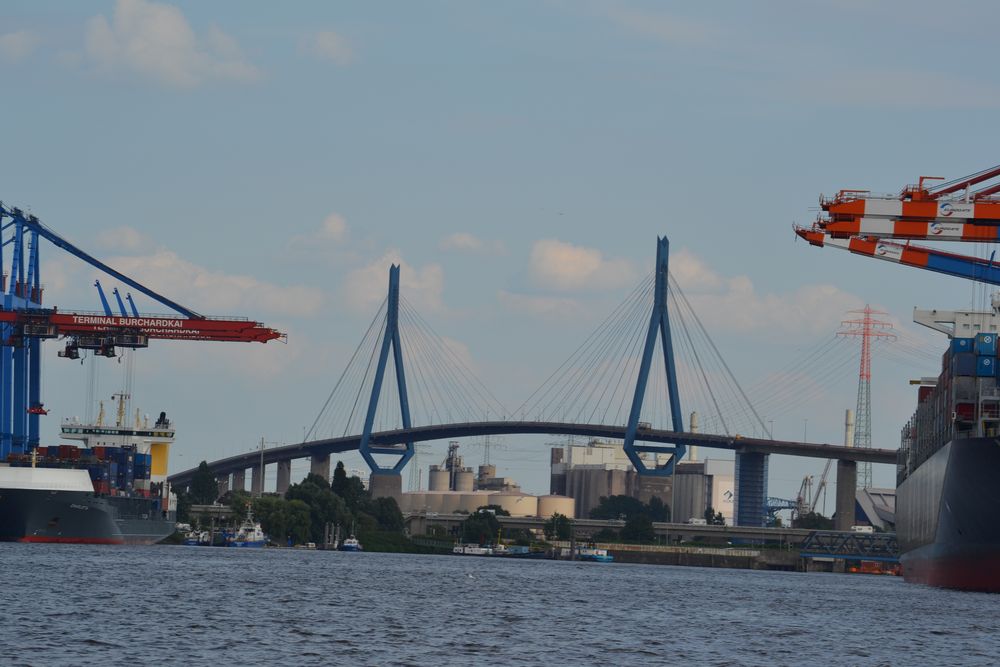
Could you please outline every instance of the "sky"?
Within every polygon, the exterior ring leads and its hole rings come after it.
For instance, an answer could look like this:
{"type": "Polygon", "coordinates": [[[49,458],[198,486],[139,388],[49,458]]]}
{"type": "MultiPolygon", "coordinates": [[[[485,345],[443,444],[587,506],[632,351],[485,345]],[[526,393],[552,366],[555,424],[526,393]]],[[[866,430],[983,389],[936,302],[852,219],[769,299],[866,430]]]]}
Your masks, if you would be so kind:
{"type": "MultiPolygon", "coordinates": [[[[117,268],[197,312],[257,319],[288,334],[287,345],[157,342],[135,355],[134,404],[150,414],[165,410],[178,427],[171,471],[269,444],[297,442],[311,425],[383,299],[389,263],[400,262],[404,297],[453,344],[505,406],[518,406],[652,268],[657,235],[670,237],[674,272],[740,383],[762,395],[784,381],[773,373],[835,333],[849,311],[870,302],[923,354],[872,362],[872,443],[894,449],[916,399],[908,379],[932,374],[945,341],[910,324],[913,307],[969,308],[983,292],[967,282],[797,243],[791,227],[815,219],[818,195],[849,187],[892,193],[923,175],[957,177],[991,166],[1000,84],[994,71],[996,4],[953,2],[948,15],[975,20],[942,20],[940,2],[820,2],[304,2],[13,2],[0,5],[1,202],[33,212],[48,226],[117,268]]],[[[841,443],[844,409],[856,406],[857,375],[814,375],[807,360],[791,370],[818,390],[803,405],[762,415],[779,438],[841,443]]],[[[50,342],[43,365],[43,441],[57,441],[59,417],[87,413],[88,367],[58,359],[50,342]]],[[[41,249],[47,303],[66,310],[98,310],[92,269],[48,244],[41,249]]],[[[530,491],[548,492],[547,440],[510,437],[496,441],[490,459],[530,491]]],[[[770,494],[793,499],[804,475],[819,475],[823,462],[772,456],[770,494]]],[[[125,365],[111,359],[98,369],[98,397],[120,389],[125,365]]],[[[462,442],[467,464],[479,463],[483,449],[473,440],[462,442]]],[[[420,466],[440,462],[444,442],[419,454],[420,466]]],[[[875,485],[892,486],[892,467],[875,466],[875,485]]],[[[141,297],[140,310],[161,313],[164,308],[141,297]]]]}

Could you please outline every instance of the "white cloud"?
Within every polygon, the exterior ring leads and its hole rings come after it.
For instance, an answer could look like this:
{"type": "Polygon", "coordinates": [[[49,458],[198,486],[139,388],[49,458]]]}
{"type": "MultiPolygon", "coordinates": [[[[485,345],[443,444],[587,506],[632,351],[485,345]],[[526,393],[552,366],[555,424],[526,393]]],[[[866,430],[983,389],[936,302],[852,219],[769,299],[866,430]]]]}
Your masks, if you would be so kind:
{"type": "Polygon", "coordinates": [[[330,213],[324,220],[320,233],[321,237],[337,242],[340,242],[346,239],[349,229],[345,219],[340,215],[336,213],[330,213]]]}
{"type": "Polygon", "coordinates": [[[719,30],[707,24],[657,12],[645,12],[616,6],[608,12],[609,18],[621,26],[633,32],[672,44],[687,45],[700,45],[719,40],[719,30]]]}
{"type": "Polygon", "coordinates": [[[139,252],[150,247],[151,243],[150,239],[135,229],[127,226],[123,226],[117,228],[104,230],[99,233],[97,237],[97,242],[101,247],[112,251],[125,252],[139,252]]]}
{"type": "Polygon", "coordinates": [[[39,41],[37,35],[28,31],[22,30],[0,35],[0,61],[11,63],[17,62],[25,58],[33,52],[39,41]]]}
{"type": "Polygon", "coordinates": [[[246,275],[228,274],[204,268],[181,258],[173,251],[161,249],[147,255],[118,257],[108,261],[109,265],[159,293],[206,315],[251,315],[265,313],[304,317],[316,314],[323,305],[323,295],[318,289],[304,286],[278,286],[246,275]]]}
{"type": "Polygon", "coordinates": [[[446,251],[453,251],[473,253],[498,254],[502,254],[506,251],[503,243],[499,241],[486,241],[475,236],[469,233],[460,232],[452,234],[441,239],[438,245],[439,249],[446,251]]]}
{"type": "Polygon", "coordinates": [[[216,27],[211,27],[204,38],[199,39],[180,10],[172,5],[136,0],[118,0],[111,21],[102,15],[91,18],[87,24],[85,50],[87,58],[100,68],[110,71],[128,71],[149,77],[161,83],[178,87],[193,87],[212,80],[252,81],[260,77],[259,71],[245,59],[236,41],[216,27]]]}
{"type": "Polygon", "coordinates": [[[684,248],[670,256],[671,272],[698,315],[710,331],[765,332],[812,334],[826,334],[835,330],[846,311],[864,306],[864,299],[829,284],[807,284],[785,293],[759,293],[748,276],[724,277],[712,269],[700,258],[684,248]]]}
{"type": "Polygon", "coordinates": [[[599,250],[576,245],[552,239],[543,239],[534,243],[529,260],[529,273],[537,286],[555,290],[610,289],[623,286],[636,281],[636,272],[630,261],[623,259],[606,259],[599,250]]]}
{"type": "Polygon", "coordinates": [[[354,52],[350,43],[342,36],[332,31],[319,31],[302,39],[300,43],[300,51],[324,60],[329,61],[341,66],[349,64],[354,58],[354,52]]]}
{"type": "Polygon", "coordinates": [[[568,319],[576,319],[584,313],[583,307],[577,300],[569,298],[519,294],[502,290],[498,292],[498,299],[503,307],[512,312],[561,320],[568,319]]]}
{"type": "Polygon", "coordinates": [[[348,273],[341,291],[346,304],[352,309],[361,312],[373,312],[381,304],[387,293],[389,268],[391,264],[399,264],[401,268],[400,279],[402,296],[416,308],[424,312],[440,312],[446,310],[443,302],[444,272],[439,264],[429,264],[419,269],[404,262],[399,251],[392,248],[379,258],[365,266],[348,273]]]}

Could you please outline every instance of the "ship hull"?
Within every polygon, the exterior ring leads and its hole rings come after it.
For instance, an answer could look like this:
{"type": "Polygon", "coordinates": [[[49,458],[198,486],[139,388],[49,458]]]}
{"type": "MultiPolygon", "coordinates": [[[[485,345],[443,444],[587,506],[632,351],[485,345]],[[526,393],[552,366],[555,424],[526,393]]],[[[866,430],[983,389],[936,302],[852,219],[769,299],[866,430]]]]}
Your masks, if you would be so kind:
{"type": "Polygon", "coordinates": [[[79,491],[21,489],[0,489],[0,541],[44,543],[105,544],[125,544],[146,545],[158,542],[174,532],[173,518],[157,509],[159,504],[146,498],[106,497],[79,491]]]}
{"type": "Polygon", "coordinates": [[[909,475],[897,488],[897,532],[901,553],[900,558],[904,579],[909,582],[962,590],[1000,592],[1000,529],[996,522],[1000,512],[1000,498],[994,491],[997,475],[1000,471],[1000,444],[994,438],[969,438],[949,442],[909,475]]]}

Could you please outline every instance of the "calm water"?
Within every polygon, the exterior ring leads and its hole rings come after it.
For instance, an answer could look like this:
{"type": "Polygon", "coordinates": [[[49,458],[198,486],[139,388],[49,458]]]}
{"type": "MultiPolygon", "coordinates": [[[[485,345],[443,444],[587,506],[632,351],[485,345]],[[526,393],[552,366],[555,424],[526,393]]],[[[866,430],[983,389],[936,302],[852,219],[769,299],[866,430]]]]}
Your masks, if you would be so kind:
{"type": "Polygon", "coordinates": [[[894,577],[780,573],[658,566],[622,565],[284,550],[251,551],[186,547],[101,547],[0,544],[4,626],[0,633],[0,665],[272,664],[431,665],[693,664],[708,665],[994,665],[1000,661],[1000,596],[951,592],[909,585],[894,577]]]}

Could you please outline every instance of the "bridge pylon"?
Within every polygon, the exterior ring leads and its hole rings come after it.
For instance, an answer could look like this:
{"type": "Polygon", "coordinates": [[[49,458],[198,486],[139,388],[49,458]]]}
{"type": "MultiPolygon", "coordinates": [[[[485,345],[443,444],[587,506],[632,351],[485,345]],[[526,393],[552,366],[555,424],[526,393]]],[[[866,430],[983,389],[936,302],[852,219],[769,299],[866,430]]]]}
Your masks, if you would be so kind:
{"type": "Polygon", "coordinates": [[[666,385],[670,407],[673,431],[679,433],[685,431],[680,405],[667,304],[669,287],[668,276],[669,242],[665,236],[657,238],[657,244],[654,300],[628,422],[624,443],[624,451],[640,475],[667,476],[672,474],[676,463],[685,455],[686,448],[683,444],[666,445],[646,443],[636,444],[636,438],[639,433],[639,419],[646,391],[656,340],[660,339],[666,375],[666,385]],[[655,454],[672,453],[671,459],[661,466],[648,467],[640,455],[641,451],[655,454]]]}
{"type": "Polygon", "coordinates": [[[399,265],[390,265],[386,325],[382,337],[382,343],[365,421],[360,441],[359,452],[369,466],[373,474],[390,474],[399,475],[404,466],[414,455],[414,445],[412,441],[405,442],[405,447],[372,445],[370,440],[390,349],[392,348],[397,387],[403,428],[407,429],[411,428],[411,423],[398,319],[399,311],[399,265]],[[396,455],[400,457],[393,467],[383,467],[374,458],[375,454],[396,455]]]}

